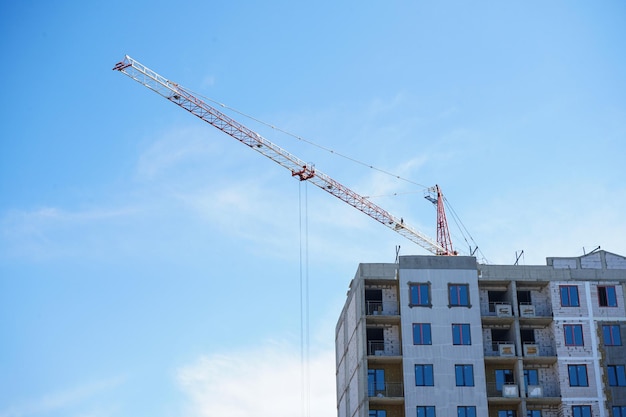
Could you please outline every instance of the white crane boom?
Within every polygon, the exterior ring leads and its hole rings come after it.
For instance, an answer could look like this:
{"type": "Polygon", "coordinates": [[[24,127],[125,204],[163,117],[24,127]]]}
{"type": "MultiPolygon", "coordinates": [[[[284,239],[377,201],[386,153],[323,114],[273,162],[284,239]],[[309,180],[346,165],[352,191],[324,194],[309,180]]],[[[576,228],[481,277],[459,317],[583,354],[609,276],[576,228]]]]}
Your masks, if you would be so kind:
{"type": "Polygon", "coordinates": [[[403,219],[397,218],[369,200],[336,181],[329,176],[317,170],[313,167],[245,126],[212,107],[181,86],[168,80],[127,55],[124,59],[116,64],[113,69],[123,73],[146,87],[243,143],[289,170],[293,176],[297,176],[301,181],[306,180],[343,201],[363,212],[374,219],[434,254],[441,255],[452,255],[443,246],[404,223],[403,219]]]}

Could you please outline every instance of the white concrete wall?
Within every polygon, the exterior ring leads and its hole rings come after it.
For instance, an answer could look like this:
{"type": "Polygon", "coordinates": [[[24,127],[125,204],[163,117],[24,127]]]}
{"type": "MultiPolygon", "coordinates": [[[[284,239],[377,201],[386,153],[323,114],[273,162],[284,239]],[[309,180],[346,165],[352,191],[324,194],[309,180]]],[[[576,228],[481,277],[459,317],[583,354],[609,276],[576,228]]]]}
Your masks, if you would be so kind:
{"type": "Polygon", "coordinates": [[[483,338],[480,311],[480,300],[477,279],[477,271],[464,269],[453,270],[447,269],[400,269],[400,301],[403,342],[405,398],[406,416],[413,416],[417,405],[435,406],[437,415],[456,415],[458,405],[472,405],[477,407],[477,416],[487,415],[487,407],[483,355],[483,338]],[[409,282],[431,282],[432,307],[409,307],[409,282]],[[448,283],[469,284],[471,308],[463,307],[449,307],[448,290],[448,283]],[[415,387],[415,364],[434,364],[435,387],[415,387]],[[472,345],[466,346],[454,346],[452,342],[452,323],[470,323],[472,345]],[[474,369],[474,387],[457,387],[455,377],[455,364],[472,364],[474,369]],[[432,345],[413,345],[412,323],[431,323],[432,345]]]}

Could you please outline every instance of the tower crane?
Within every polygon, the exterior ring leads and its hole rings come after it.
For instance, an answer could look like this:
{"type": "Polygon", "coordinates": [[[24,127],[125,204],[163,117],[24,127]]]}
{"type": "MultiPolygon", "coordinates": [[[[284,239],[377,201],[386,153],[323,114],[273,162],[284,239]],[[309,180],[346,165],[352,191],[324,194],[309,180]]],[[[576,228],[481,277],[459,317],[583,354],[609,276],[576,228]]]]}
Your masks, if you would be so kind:
{"type": "MultiPolygon", "coordinates": [[[[127,55],[112,68],[126,75],[170,101],[284,167],[290,171],[292,176],[297,178],[301,181],[307,181],[366,214],[375,220],[398,233],[432,253],[439,255],[455,255],[451,248],[448,234],[447,241],[435,241],[406,224],[402,218],[397,218],[379,206],[328,176],[252,130],[209,105],[187,89],[165,78],[127,55]]],[[[441,227],[438,214],[438,229],[441,227]]],[[[445,223],[445,213],[443,218],[445,223]]]]}

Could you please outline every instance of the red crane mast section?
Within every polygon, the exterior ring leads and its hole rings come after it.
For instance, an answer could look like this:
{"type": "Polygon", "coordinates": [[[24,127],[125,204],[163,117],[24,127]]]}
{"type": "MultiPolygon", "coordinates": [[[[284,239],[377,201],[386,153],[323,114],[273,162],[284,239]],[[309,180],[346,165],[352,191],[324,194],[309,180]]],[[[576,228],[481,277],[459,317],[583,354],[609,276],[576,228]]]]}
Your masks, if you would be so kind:
{"type": "MultiPolygon", "coordinates": [[[[229,135],[289,170],[293,176],[302,181],[306,180],[350,205],[432,253],[439,255],[455,255],[452,251],[409,226],[400,218],[394,216],[382,208],[303,161],[255,132],[209,105],[189,91],[181,86],[168,80],[127,55],[124,59],[116,64],[113,69],[123,73],[141,84],[220,130],[229,135]]],[[[438,230],[439,228],[439,213],[438,215],[438,230]]]]}
{"type": "Polygon", "coordinates": [[[437,184],[434,188],[437,195],[437,242],[446,250],[440,255],[454,255],[458,254],[452,248],[452,239],[450,239],[450,232],[448,229],[448,220],[446,220],[446,211],[443,204],[443,194],[441,190],[437,184]]]}

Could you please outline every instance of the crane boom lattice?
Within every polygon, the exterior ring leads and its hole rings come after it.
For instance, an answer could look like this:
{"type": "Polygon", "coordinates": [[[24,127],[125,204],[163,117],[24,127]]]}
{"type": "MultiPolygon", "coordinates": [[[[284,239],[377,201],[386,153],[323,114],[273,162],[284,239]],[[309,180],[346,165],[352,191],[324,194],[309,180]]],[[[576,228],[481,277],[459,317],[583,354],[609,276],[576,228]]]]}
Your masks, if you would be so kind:
{"type": "Polygon", "coordinates": [[[113,69],[121,72],[170,101],[186,110],[289,170],[293,176],[302,181],[306,180],[366,214],[372,218],[434,254],[441,255],[450,255],[443,246],[404,223],[403,219],[394,216],[382,208],[318,170],[313,166],[307,163],[206,103],[188,90],[156,73],[129,56],[125,56],[124,60],[117,63],[113,69]]]}

